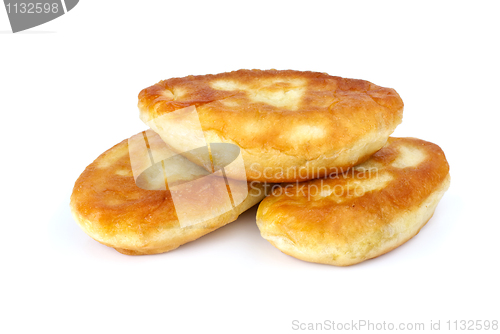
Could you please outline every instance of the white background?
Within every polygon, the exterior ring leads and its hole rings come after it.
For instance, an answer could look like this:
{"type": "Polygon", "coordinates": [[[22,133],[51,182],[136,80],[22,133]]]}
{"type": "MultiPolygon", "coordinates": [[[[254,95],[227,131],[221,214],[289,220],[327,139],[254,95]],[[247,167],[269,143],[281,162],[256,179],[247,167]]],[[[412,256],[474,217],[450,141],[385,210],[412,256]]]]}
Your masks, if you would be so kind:
{"type": "Polygon", "coordinates": [[[498,2],[404,2],[262,1],[81,1],[71,12],[51,22],[19,34],[11,34],[6,12],[0,7],[0,30],[1,192],[0,333],[291,333],[293,320],[308,322],[367,320],[374,322],[420,322],[441,321],[442,332],[448,320],[500,320],[499,287],[498,146],[500,69],[498,2]],[[245,213],[235,222],[168,254],[131,258],[99,244],[82,232],[69,214],[69,199],[75,179],[98,155],[115,144],[146,128],[138,118],[137,97],[139,90],[169,77],[223,72],[243,68],[313,70],[346,77],[365,79],[397,90],[405,102],[404,119],[393,136],[414,136],[441,145],[451,166],[452,183],[428,225],[417,236],[399,248],[379,258],[346,268],[306,263],[283,254],[261,238],[255,222],[255,208],[245,213]]]}

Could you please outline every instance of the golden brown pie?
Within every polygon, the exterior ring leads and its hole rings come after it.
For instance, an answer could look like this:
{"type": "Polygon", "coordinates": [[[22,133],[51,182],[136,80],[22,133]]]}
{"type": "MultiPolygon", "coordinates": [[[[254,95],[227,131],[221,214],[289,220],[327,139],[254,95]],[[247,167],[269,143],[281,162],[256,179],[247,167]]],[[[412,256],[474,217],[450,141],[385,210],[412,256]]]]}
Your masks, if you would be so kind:
{"type": "Polygon", "coordinates": [[[389,138],[388,143],[367,161],[344,174],[302,183],[284,184],[274,189],[272,194],[262,201],[258,209],[257,223],[263,237],[284,253],[306,261],[342,266],[355,264],[383,254],[399,246],[417,234],[432,216],[437,205],[450,184],[449,167],[443,151],[436,145],[422,140],[411,138],[389,138]]]}
{"type": "Polygon", "coordinates": [[[328,175],[358,164],[366,160],[386,143],[388,137],[402,120],[403,102],[394,89],[381,87],[364,80],[347,79],[322,73],[285,70],[241,70],[213,75],[190,76],[165,80],[141,91],[138,104],[141,119],[155,131],[177,152],[187,151],[180,138],[185,138],[186,129],[172,124],[165,126],[155,124],[155,119],[190,106],[195,106],[206,141],[210,143],[230,143],[238,145],[241,149],[248,180],[275,182],[303,181],[328,175]]]}
{"type": "MultiPolygon", "coordinates": [[[[105,152],[86,168],[75,183],[70,204],[73,216],[82,229],[90,236],[99,242],[113,248],[122,253],[132,255],[151,254],[167,252],[208,233],[237,219],[240,214],[260,201],[265,195],[265,188],[263,184],[254,182],[250,184],[245,183],[244,196],[239,204],[232,207],[229,201],[229,210],[224,209],[220,204],[236,196],[241,189],[228,186],[224,180],[220,182],[207,182],[211,173],[178,155],[174,155],[164,166],[169,179],[162,190],[147,190],[137,186],[131,164],[131,157],[128,140],[124,140],[105,152]],[[190,200],[187,222],[181,223],[178,216],[178,207],[174,206],[172,188],[183,186],[181,195],[190,200]],[[207,213],[221,212],[211,218],[207,220],[207,213]]],[[[149,130],[130,138],[149,138],[149,149],[162,141],[153,131],[149,130]]],[[[163,176],[158,180],[157,175],[145,173],[141,177],[143,186],[147,187],[159,181],[164,181],[163,176]]]]}

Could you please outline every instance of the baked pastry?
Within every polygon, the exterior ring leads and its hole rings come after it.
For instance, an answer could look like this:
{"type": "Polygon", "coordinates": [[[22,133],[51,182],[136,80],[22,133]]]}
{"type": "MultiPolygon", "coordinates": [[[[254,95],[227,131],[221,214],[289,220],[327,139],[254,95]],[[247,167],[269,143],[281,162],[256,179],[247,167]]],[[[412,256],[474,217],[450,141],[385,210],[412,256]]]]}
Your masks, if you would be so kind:
{"type": "Polygon", "coordinates": [[[230,143],[238,145],[241,149],[248,180],[272,182],[304,181],[328,175],[358,164],[366,160],[386,143],[388,137],[402,120],[403,102],[395,90],[378,86],[367,81],[336,77],[323,73],[286,70],[241,70],[215,75],[190,76],[162,81],[140,92],[138,105],[141,119],[156,132],[178,153],[190,150],[178,138],[186,138],[185,134],[188,129],[173,122],[166,124],[158,121],[162,116],[195,105],[204,135],[208,143],[230,143]]]}
{"type": "Polygon", "coordinates": [[[257,224],[263,237],[283,252],[302,260],[340,266],[352,265],[383,254],[399,246],[417,234],[432,216],[439,201],[450,184],[449,167],[444,154],[437,145],[414,138],[389,138],[387,144],[366,162],[345,173],[303,183],[285,184],[273,189],[273,193],[261,202],[257,214],[257,224]]]}
{"type": "Polygon", "coordinates": [[[99,242],[125,254],[131,255],[152,254],[170,251],[185,243],[196,239],[236,219],[240,214],[260,201],[265,195],[265,187],[262,183],[242,184],[228,183],[219,171],[211,173],[161,146],[162,141],[153,131],[149,130],[121,142],[105,152],[89,165],[76,181],[71,198],[70,207],[75,220],[86,233],[99,242]],[[167,160],[149,160],[149,167],[141,162],[142,153],[147,157],[153,157],[167,154],[167,160]],[[143,153],[138,149],[141,139],[146,149],[143,153]],[[155,152],[155,147],[161,147],[155,152]]]}

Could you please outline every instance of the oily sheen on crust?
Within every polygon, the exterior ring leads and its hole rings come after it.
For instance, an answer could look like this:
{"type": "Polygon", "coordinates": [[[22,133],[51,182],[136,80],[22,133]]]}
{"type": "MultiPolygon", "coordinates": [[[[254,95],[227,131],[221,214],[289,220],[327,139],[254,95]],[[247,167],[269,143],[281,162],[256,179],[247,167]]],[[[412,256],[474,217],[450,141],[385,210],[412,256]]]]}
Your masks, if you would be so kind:
{"type": "MultiPolygon", "coordinates": [[[[174,249],[185,243],[196,239],[236,219],[240,214],[260,201],[265,196],[264,185],[258,183],[248,184],[248,196],[236,208],[217,217],[196,225],[184,227],[180,226],[169,190],[147,190],[139,188],[134,181],[129,154],[128,141],[124,140],[105,152],[89,165],[76,181],[71,198],[70,206],[74,219],[87,234],[99,242],[125,254],[134,255],[163,253],[174,249]]],[[[213,196],[199,196],[197,190],[205,186],[199,176],[209,174],[201,168],[184,159],[178,166],[174,166],[174,175],[177,169],[179,175],[174,177],[185,182],[187,177],[193,179],[191,196],[195,199],[193,209],[202,212],[208,208],[217,206],[222,195],[231,191],[225,186],[213,189],[213,196]]]]}
{"type": "Polygon", "coordinates": [[[352,265],[383,254],[397,247],[416,235],[432,216],[439,201],[450,185],[449,167],[444,154],[437,145],[414,138],[389,138],[388,143],[369,160],[345,174],[303,183],[284,185],[277,189],[258,206],[257,223],[263,237],[284,253],[306,261],[342,266],[352,265]]]}
{"type": "MultiPolygon", "coordinates": [[[[286,70],[241,70],[215,75],[191,76],[166,80],[140,91],[138,104],[141,119],[147,123],[162,115],[194,105],[197,111],[207,142],[234,143],[241,148],[248,180],[275,182],[303,181],[327,175],[363,162],[384,145],[388,137],[402,120],[403,102],[395,90],[378,86],[367,81],[337,77],[323,73],[286,70]]],[[[168,140],[167,132],[177,131],[174,126],[167,129],[152,128],[177,152],[182,152],[183,148],[168,140]]]]}

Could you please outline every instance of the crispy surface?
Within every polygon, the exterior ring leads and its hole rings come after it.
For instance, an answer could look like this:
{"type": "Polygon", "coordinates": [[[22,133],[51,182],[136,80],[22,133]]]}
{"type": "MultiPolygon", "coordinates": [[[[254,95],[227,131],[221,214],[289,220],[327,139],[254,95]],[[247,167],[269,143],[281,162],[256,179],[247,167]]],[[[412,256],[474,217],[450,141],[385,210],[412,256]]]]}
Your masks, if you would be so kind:
{"type": "MultiPolygon", "coordinates": [[[[76,182],[71,197],[70,205],[73,216],[82,229],[94,239],[123,253],[133,255],[162,253],[176,248],[185,243],[196,239],[236,219],[241,213],[257,203],[264,197],[264,185],[256,183],[249,185],[249,194],[243,202],[234,209],[206,222],[181,228],[173,203],[170,190],[145,190],[136,186],[131,167],[127,140],[126,139],[104,153],[85,169],[76,182]]],[[[193,209],[201,214],[212,208],[217,208],[218,203],[229,190],[225,185],[212,189],[212,196],[203,196],[200,192],[206,185],[200,176],[208,173],[182,157],[183,161],[177,161],[170,171],[176,181],[186,181],[186,174],[192,179],[188,196],[192,197],[195,202],[193,209]]]]}
{"type": "Polygon", "coordinates": [[[263,237],[285,253],[306,261],[342,266],[355,264],[383,254],[402,244],[418,233],[420,229],[431,217],[435,208],[449,185],[449,167],[444,154],[437,145],[414,138],[389,138],[388,143],[366,162],[343,175],[301,183],[294,183],[274,189],[273,194],[260,203],[257,215],[257,223],[263,237]]]}
{"type": "MultiPolygon", "coordinates": [[[[403,102],[395,90],[378,86],[364,80],[346,79],[316,72],[282,71],[240,70],[216,75],[190,76],[162,81],[140,92],[138,105],[141,119],[147,123],[157,117],[192,105],[196,106],[202,127],[208,142],[221,142],[237,144],[241,148],[248,179],[257,181],[278,182],[306,180],[326,175],[338,168],[350,167],[365,160],[384,145],[388,137],[402,120],[403,102]]],[[[168,141],[166,133],[177,129],[162,130],[153,128],[170,145],[180,153],[183,149],[168,141]]]]}

